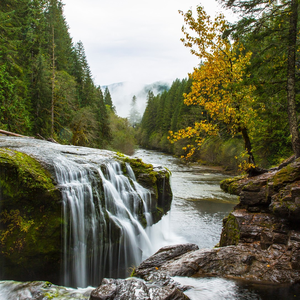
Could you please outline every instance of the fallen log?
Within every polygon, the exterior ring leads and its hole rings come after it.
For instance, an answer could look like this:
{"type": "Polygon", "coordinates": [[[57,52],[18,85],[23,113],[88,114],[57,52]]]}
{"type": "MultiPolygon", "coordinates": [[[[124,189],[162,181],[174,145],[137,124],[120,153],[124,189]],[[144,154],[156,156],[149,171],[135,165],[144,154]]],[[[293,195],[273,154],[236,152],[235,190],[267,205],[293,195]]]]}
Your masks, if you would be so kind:
{"type": "Polygon", "coordinates": [[[0,129],[0,134],[4,134],[10,136],[20,137],[27,138],[34,138],[32,137],[24,136],[19,134],[3,130],[0,129]]]}

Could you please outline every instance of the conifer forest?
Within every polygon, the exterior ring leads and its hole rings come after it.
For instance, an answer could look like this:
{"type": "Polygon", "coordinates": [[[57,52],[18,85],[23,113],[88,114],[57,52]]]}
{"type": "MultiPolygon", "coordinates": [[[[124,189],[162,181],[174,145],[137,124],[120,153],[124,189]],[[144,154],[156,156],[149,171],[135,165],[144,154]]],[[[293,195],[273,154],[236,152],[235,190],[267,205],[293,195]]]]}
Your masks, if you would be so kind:
{"type": "Polygon", "coordinates": [[[186,159],[222,165],[230,170],[247,169],[257,165],[266,168],[276,165],[292,155],[300,156],[299,117],[299,6],[297,0],[270,1],[219,0],[220,4],[238,13],[240,17],[235,23],[229,23],[222,14],[213,19],[207,15],[200,3],[195,11],[179,12],[182,17],[182,46],[191,49],[191,54],[199,57],[199,64],[185,78],[175,79],[169,89],[156,95],[150,90],[147,96],[147,105],[142,117],[138,116],[133,105],[129,118],[122,118],[117,115],[109,89],[95,85],[82,42],[73,43],[63,11],[64,3],[59,0],[2,0],[0,4],[0,129],[38,138],[53,139],[59,143],[108,149],[132,154],[136,146],[167,152],[186,159]]]}

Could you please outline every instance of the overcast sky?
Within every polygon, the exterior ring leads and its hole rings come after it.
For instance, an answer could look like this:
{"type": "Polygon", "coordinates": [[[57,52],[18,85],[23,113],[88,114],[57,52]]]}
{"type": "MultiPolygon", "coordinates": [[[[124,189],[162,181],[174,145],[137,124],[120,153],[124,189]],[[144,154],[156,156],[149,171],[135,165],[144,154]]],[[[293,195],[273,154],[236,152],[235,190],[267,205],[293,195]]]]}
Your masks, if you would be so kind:
{"type": "Polygon", "coordinates": [[[177,78],[182,79],[186,77],[188,73],[193,71],[193,67],[197,66],[198,62],[197,58],[190,54],[189,49],[185,48],[180,40],[183,36],[181,30],[183,23],[183,17],[179,14],[178,10],[186,11],[191,8],[195,9],[197,5],[202,4],[210,15],[222,10],[215,0],[152,0],[148,1],[134,0],[62,0],[65,4],[64,13],[74,43],[82,40],[95,83],[102,86],[120,82],[138,82],[147,84],[162,80],[171,81],[177,78]]]}

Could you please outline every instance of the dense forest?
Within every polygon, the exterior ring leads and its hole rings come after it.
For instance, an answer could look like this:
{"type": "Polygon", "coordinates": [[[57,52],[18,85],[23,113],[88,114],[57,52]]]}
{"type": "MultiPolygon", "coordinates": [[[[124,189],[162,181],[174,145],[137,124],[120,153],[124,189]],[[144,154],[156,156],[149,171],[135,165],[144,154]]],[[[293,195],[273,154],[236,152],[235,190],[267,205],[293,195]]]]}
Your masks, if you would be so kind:
{"type": "Polygon", "coordinates": [[[68,31],[68,26],[63,14],[63,4],[61,0],[2,0],[0,7],[0,129],[41,138],[53,139],[61,143],[110,149],[133,154],[135,142],[143,147],[165,151],[186,158],[220,164],[235,170],[246,161],[246,166],[256,165],[267,167],[277,164],[294,153],[300,157],[300,142],[298,126],[299,112],[299,65],[298,0],[276,0],[218,0],[222,5],[240,14],[239,20],[233,24],[227,23],[223,16],[217,16],[214,21],[207,16],[203,8],[198,5],[195,18],[192,11],[180,12],[184,21],[182,42],[201,62],[187,78],[175,80],[170,88],[156,95],[149,90],[146,109],[141,120],[135,108],[136,98],[132,99],[132,109],[128,119],[117,116],[109,90],[103,90],[94,83],[82,42],[73,43],[68,31]]]}
{"type": "Polygon", "coordinates": [[[73,43],[68,31],[68,26],[63,14],[63,3],[59,0],[2,0],[0,6],[0,129],[41,138],[56,140],[57,142],[76,145],[105,148],[132,153],[134,145],[133,138],[124,137],[124,135],[132,130],[128,120],[120,118],[116,115],[109,90],[102,91],[100,87],[94,84],[82,42],[73,43]],[[123,146],[125,140],[129,142],[125,150],[123,146]],[[118,136],[114,131],[118,130],[118,136]]]}
{"type": "Polygon", "coordinates": [[[261,1],[219,0],[222,4],[240,14],[240,20],[233,24],[227,23],[222,16],[218,16],[213,23],[199,5],[196,18],[191,10],[183,14],[185,25],[183,29],[184,38],[182,40],[185,46],[191,49],[192,54],[197,55],[201,63],[187,79],[174,81],[169,91],[155,97],[149,92],[147,106],[139,130],[140,144],[145,147],[166,151],[187,158],[220,164],[235,170],[246,161],[255,162],[258,166],[269,167],[279,163],[294,153],[298,158],[299,88],[299,64],[298,1],[261,1]]]}

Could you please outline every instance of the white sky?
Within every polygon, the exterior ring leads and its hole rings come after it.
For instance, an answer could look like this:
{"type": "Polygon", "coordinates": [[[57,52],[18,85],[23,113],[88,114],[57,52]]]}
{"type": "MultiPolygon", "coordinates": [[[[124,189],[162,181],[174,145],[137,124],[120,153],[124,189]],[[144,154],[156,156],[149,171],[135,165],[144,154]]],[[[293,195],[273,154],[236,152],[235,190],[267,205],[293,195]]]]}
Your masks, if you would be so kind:
{"type": "Polygon", "coordinates": [[[208,14],[212,15],[216,12],[220,12],[222,8],[213,0],[152,0],[148,1],[138,0],[62,0],[65,4],[64,12],[74,44],[81,40],[84,46],[88,62],[96,84],[101,86],[121,82],[138,82],[147,84],[162,80],[171,81],[177,78],[182,79],[186,77],[198,63],[197,58],[190,54],[189,49],[184,47],[180,39],[183,35],[181,29],[183,23],[183,17],[179,14],[178,10],[186,11],[191,8],[195,9],[197,5],[202,4],[208,14]]]}

